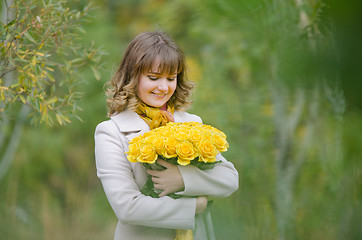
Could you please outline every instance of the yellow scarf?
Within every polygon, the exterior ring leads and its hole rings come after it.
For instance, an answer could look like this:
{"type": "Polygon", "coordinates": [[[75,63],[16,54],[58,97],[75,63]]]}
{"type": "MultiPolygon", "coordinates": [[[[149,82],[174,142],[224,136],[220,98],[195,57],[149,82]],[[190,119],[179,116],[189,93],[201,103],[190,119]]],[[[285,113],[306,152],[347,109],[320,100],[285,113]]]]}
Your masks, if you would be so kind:
{"type": "Polygon", "coordinates": [[[151,107],[143,103],[141,103],[136,110],[136,114],[137,112],[143,120],[149,125],[151,130],[157,128],[161,126],[165,126],[167,122],[174,122],[173,115],[174,111],[174,107],[172,106],[167,106],[167,110],[162,108],[161,109],[159,108],[151,107]]]}
{"type": "MultiPolygon", "coordinates": [[[[165,126],[168,122],[174,122],[173,114],[174,112],[174,107],[172,106],[167,106],[167,110],[166,108],[157,108],[149,106],[143,103],[141,103],[136,110],[136,113],[140,115],[140,116],[149,126],[151,130],[157,128],[161,126],[165,126]]],[[[193,234],[192,230],[176,229],[176,235],[175,240],[193,240],[193,234]]]]}

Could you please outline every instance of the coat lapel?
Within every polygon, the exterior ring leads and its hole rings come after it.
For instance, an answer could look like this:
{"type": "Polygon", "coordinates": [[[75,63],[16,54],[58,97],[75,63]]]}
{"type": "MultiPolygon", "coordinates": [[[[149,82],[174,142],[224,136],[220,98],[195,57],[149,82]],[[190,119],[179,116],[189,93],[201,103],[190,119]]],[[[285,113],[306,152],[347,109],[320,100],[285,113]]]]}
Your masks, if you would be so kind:
{"type": "Polygon", "coordinates": [[[140,118],[138,114],[130,110],[126,110],[111,117],[111,120],[114,121],[120,131],[120,132],[124,133],[127,139],[130,140],[135,137],[140,135],[150,130],[149,126],[140,118]]]}

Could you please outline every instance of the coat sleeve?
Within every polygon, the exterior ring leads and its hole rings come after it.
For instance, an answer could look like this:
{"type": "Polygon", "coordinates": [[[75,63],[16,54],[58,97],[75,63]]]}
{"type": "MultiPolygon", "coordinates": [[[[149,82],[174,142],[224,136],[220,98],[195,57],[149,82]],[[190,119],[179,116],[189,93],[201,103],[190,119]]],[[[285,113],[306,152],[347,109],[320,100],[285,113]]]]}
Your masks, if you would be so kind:
{"type": "Polygon", "coordinates": [[[154,227],[177,229],[191,229],[194,227],[196,202],[196,198],[189,198],[173,199],[169,197],[153,198],[144,195],[140,192],[139,188],[134,179],[130,163],[126,158],[122,144],[121,137],[117,132],[117,126],[111,121],[107,121],[98,125],[95,132],[95,154],[97,171],[97,175],[101,181],[108,200],[117,218],[124,223],[154,227]]]}
{"type": "Polygon", "coordinates": [[[185,187],[184,191],[176,193],[177,194],[185,196],[201,196],[206,195],[210,198],[217,198],[226,197],[230,195],[238,189],[239,184],[239,180],[238,173],[231,162],[229,162],[219,153],[216,157],[217,161],[223,161],[220,163],[216,164],[214,168],[206,170],[201,170],[196,167],[191,165],[185,166],[178,166],[179,169],[184,181],[185,187]]]}
{"type": "MultiPolygon", "coordinates": [[[[230,195],[238,189],[239,185],[239,178],[238,173],[233,164],[229,162],[219,153],[216,157],[216,161],[221,161],[221,163],[216,164],[213,169],[205,170],[201,170],[196,167],[191,165],[185,166],[178,166],[179,169],[184,181],[185,187],[184,191],[175,193],[184,196],[202,196],[206,195],[210,198],[217,198],[226,197],[230,195]]],[[[179,121],[183,122],[188,121],[194,121],[202,123],[202,119],[198,116],[184,112],[179,113],[179,121]]]]}

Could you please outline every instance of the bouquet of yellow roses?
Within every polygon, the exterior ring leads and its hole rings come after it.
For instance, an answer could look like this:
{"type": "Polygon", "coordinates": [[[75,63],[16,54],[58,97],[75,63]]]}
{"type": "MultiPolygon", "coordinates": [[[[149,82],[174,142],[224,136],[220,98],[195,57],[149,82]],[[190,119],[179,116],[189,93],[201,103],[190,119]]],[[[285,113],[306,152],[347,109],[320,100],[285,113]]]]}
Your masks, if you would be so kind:
{"type": "MultiPolygon", "coordinates": [[[[152,130],[134,138],[130,141],[127,159],[131,162],[138,162],[143,163],[146,168],[151,169],[152,165],[156,165],[160,168],[164,168],[156,162],[159,157],[173,164],[182,166],[193,165],[203,170],[213,168],[216,163],[216,155],[220,152],[226,151],[229,146],[225,134],[221,131],[209,125],[196,122],[189,122],[177,123],[171,122],[163,126],[152,130]]],[[[141,191],[143,194],[154,197],[159,197],[152,186],[154,185],[150,177],[141,191]]],[[[176,198],[181,197],[173,193],[171,197],[176,198]]]]}

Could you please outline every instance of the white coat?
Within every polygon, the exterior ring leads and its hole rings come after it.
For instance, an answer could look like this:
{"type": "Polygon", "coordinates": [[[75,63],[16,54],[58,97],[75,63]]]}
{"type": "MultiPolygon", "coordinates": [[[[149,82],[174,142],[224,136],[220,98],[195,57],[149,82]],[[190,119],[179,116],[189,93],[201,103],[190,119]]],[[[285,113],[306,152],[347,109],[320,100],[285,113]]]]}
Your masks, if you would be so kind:
{"type": "MultiPolygon", "coordinates": [[[[133,163],[128,161],[125,154],[128,150],[129,141],[134,137],[142,134],[150,130],[149,126],[134,111],[126,110],[97,125],[95,133],[95,151],[97,174],[101,181],[108,200],[118,220],[114,240],[173,240],[175,235],[174,229],[193,229],[196,220],[201,227],[203,219],[199,217],[195,218],[196,198],[187,198],[173,199],[169,197],[153,198],[143,195],[140,191],[147,179],[147,174],[144,167],[139,163],[133,163]]],[[[219,153],[216,159],[223,161],[212,169],[203,171],[193,166],[178,166],[185,185],[184,191],[176,193],[185,196],[201,196],[206,195],[210,198],[226,197],[238,189],[238,174],[232,163],[225,160],[219,153]]],[[[181,122],[192,121],[201,122],[200,117],[185,112],[175,111],[174,116],[175,122],[181,122]]]]}

